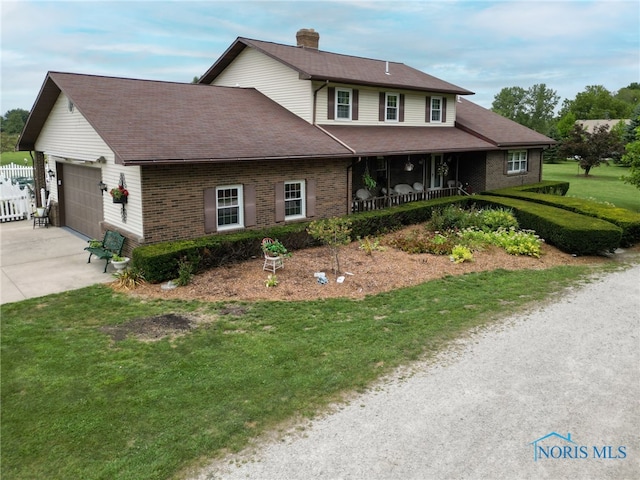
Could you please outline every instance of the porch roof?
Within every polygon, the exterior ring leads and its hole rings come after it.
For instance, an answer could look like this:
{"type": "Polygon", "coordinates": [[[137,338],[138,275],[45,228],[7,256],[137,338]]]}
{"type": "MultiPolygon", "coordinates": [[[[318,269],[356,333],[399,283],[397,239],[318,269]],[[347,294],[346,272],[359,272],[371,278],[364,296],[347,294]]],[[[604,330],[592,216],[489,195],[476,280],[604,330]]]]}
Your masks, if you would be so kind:
{"type": "Polygon", "coordinates": [[[387,155],[435,152],[454,152],[495,150],[495,145],[457,128],[447,127],[409,127],[387,126],[369,126],[323,125],[322,128],[338,138],[355,151],[355,155],[371,156],[376,155],[387,155]]]}

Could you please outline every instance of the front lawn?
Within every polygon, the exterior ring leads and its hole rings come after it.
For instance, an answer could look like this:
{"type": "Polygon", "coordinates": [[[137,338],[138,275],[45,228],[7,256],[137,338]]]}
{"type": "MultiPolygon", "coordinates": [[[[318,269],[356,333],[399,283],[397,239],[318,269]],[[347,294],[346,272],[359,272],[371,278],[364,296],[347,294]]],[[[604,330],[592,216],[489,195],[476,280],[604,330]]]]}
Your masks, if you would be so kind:
{"type": "Polygon", "coordinates": [[[625,167],[613,165],[603,165],[592,169],[589,176],[585,177],[584,170],[579,169],[577,162],[569,161],[556,164],[543,164],[543,181],[561,181],[570,182],[570,187],[566,195],[586,199],[593,199],[597,201],[611,203],[618,207],[625,208],[634,212],[640,212],[640,191],[635,187],[620,180],[621,176],[628,175],[629,169],[625,167]]]}
{"type": "Polygon", "coordinates": [[[338,299],[297,302],[213,303],[190,301],[149,300],[117,293],[102,285],[2,306],[1,369],[2,425],[2,479],[168,479],[224,451],[241,449],[250,438],[290,418],[315,415],[343,394],[364,389],[376,379],[398,366],[435,352],[472,327],[495,320],[534,301],[546,298],[591,273],[590,268],[573,266],[540,270],[484,272],[446,278],[358,300],[338,299]],[[138,328],[146,318],[167,315],[182,320],[172,332],[152,329],[142,336],[138,328]],[[183,331],[187,318],[193,328],[183,331]]]}

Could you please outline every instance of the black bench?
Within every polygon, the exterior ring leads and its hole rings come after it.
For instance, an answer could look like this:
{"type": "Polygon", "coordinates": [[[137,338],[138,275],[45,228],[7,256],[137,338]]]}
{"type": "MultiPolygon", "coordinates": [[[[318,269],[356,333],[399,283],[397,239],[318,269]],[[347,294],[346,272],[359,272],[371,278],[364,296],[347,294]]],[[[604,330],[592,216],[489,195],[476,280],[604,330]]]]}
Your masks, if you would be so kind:
{"type": "Polygon", "coordinates": [[[83,249],[90,252],[88,262],[86,263],[90,263],[92,255],[94,255],[101,259],[105,259],[106,261],[104,272],[106,273],[107,267],[114,254],[120,256],[126,238],[118,232],[107,230],[103,240],[98,246],[88,246],[83,249]]]}

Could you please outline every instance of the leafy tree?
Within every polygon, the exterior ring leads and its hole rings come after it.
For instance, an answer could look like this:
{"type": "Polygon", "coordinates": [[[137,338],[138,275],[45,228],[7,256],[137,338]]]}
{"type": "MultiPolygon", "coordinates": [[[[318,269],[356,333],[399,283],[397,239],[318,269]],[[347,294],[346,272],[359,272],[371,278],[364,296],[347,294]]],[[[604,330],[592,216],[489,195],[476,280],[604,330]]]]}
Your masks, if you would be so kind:
{"type": "Polygon", "coordinates": [[[0,152],[9,152],[14,151],[17,143],[19,135],[15,134],[9,134],[1,131],[0,136],[0,152]]]}
{"type": "Polygon", "coordinates": [[[7,111],[1,120],[0,127],[0,131],[10,134],[20,134],[27,120],[29,115],[29,111],[21,109],[13,109],[8,111],[7,111]]]}
{"type": "Polygon", "coordinates": [[[600,125],[594,128],[593,132],[587,131],[582,124],[576,123],[567,138],[562,141],[559,147],[558,152],[561,157],[566,158],[573,157],[578,161],[580,166],[585,172],[585,176],[588,176],[591,169],[598,166],[602,163],[608,164],[609,159],[620,155],[624,148],[618,137],[615,133],[610,132],[606,125],[600,125]]]}
{"type": "Polygon", "coordinates": [[[334,218],[325,219],[311,222],[307,229],[308,233],[313,237],[329,247],[332,255],[333,270],[336,275],[340,272],[339,257],[339,246],[351,243],[351,221],[344,218],[332,217],[334,218]]]}
{"type": "Polygon", "coordinates": [[[629,86],[622,88],[616,93],[615,98],[620,100],[633,106],[640,106],[640,83],[636,82],[632,82],[629,86]]]}
{"type": "Polygon", "coordinates": [[[558,133],[559,137],[553,137],[557,139],[565,138],[569,135],[575,124],[577,120],[575,116],[572,112],[568,112],[557,121],[556,125],[556,129],[558,133]]]}
{"type": "Polygon", "coordinates": [[[570,112],[574,114],[576,118],[581,120],[596,119],[622,119],[629,118],[633,109],[633,105],[613,96],[614,95],[601,85],[586,86],[585,91],[577,94],[574,100],[565,99],[560,112],[561,117],[570,112]]]}
{"type": "Polygon", "coordinates": [[[548,134],[553,123],[554,110],[560,98],[555,91],[550,89],[544,84],[537,84],[525,90],[521,87],[514,87],[504,88],[495,96],[492,105],[492,110],[501,115],[539,132],[539,133],[548,134]]]}
{"type": "Polygon", "coordinates": [[[624,181],[635,186],[640,190],[640,127],[635,128],[635,135],[636,139],[625,146],[625,153],[622,159],[622,163],[630,165],[629,174],[628,176],[623,176],[624,181]]]}

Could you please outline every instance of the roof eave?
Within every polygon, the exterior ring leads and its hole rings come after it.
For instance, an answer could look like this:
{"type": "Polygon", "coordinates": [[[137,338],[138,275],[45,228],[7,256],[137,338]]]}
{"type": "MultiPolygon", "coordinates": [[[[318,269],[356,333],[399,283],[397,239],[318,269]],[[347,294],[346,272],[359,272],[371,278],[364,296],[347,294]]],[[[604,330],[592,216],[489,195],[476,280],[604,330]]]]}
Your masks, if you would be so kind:
{"type": "Polygon", "coordinates": [[[35,143],[55,103],[61,91],[59,87],[51,77],[51,72],[48,72],[29,114],[26,122],[16,144],[16,151],[30,151],[35,150],[35,143]]]}
{"type": "Polygon", "coordinates": [[[474,92],[462,88],[454,89],[432,88],[427,88],[419,86],[401,85],[390,83],[367,82],[365,81],[338,77],[316,76],[307,74],[301,78],[312,80],[312,81],[342,83],[354,85],[380,87],[392,89],[396,89],[426,92],[443,93],[463,95],[474,95],[474,92]]]}
{"type": "Polygon", "coordinates": [[[328,154],[306,155],[272,156],[233,157],[215,158],[206,157],[204,158],[176,158],[154,159],[123,159],[122,164],[126,166],[139,166],[148,165],[171,164],[189,164],[243,162],[248,161],[263,161],[292,160],[324,159],[329,158],[351,158],[355,156],[351,152],[343,154],[328,154]]]}

